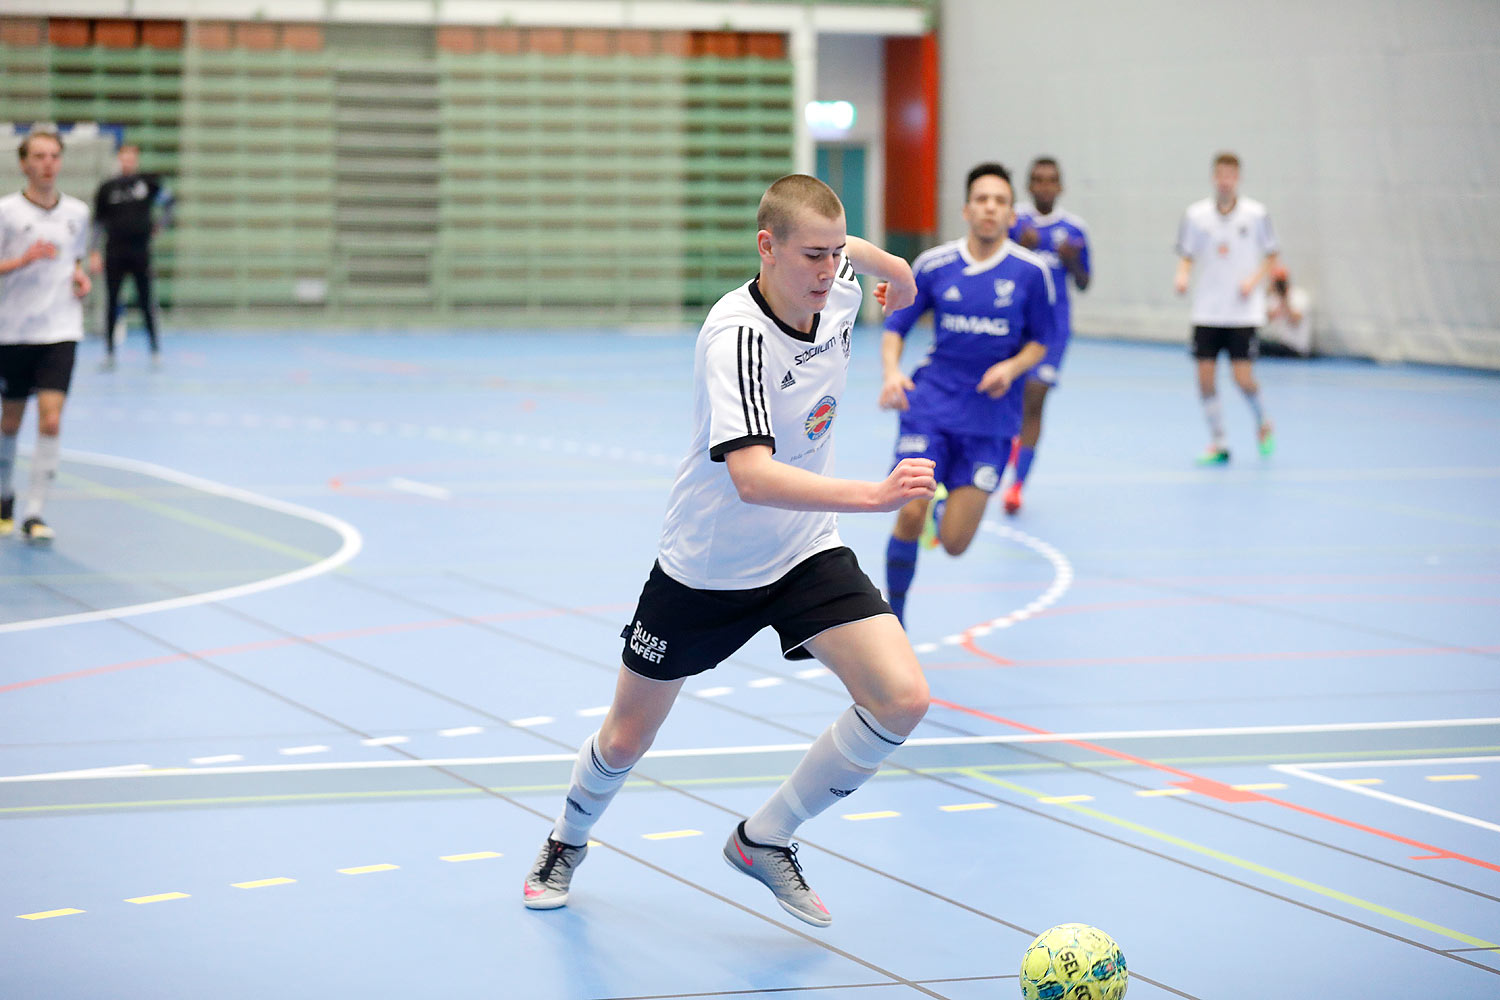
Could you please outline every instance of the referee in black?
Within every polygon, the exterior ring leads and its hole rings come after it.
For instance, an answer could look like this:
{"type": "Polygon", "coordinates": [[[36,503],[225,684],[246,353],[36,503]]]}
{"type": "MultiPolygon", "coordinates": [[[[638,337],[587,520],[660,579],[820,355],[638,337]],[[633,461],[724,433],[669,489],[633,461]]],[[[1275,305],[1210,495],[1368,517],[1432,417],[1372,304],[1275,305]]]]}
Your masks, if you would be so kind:
{"type": "MultiPolygon", "coordinates": [[[[139,146],[127,143],[118,150],[119,174],[100,185],[95,195],[94,219],[105,238],[103,268],[106,278],[107,302],[105,341],[108,354],[100,369],[109,371],[115,368],[115,347],[113,331],[122,309],[120,294],[124,276],[133,277],[138,302],[148,332],[153,367],[159,366],[160,351],[151,273],[151,238],[160,227],[153,217],[154,206],[163,204],[163,224],[171,224],[171,197],[155,174],[139,174],[139,146]]],[[[91,268],[96,274],[100,269],[99,253],[95,251],[91,256],[91,268]]]]}

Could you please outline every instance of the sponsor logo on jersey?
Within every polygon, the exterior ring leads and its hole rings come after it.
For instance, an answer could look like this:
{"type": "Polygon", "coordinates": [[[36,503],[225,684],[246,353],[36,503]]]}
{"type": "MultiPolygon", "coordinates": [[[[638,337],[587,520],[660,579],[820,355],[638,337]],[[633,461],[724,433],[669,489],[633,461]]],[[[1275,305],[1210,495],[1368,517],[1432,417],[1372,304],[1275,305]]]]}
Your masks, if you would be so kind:
{"type": "Polygon", "coordinates": [[[985,334],[995,336],[1006,336],[1010,332],[1007,319],[1001,318],[955,314],[942,314],[942,328],[948,331],[964,333],[985,334]]]}
{"type": "Polygon", "coordinates": [[[789,368],[779,384],[780,389],[784,390],[790,388],[797,383],[789,368]]]}
{"type": "Polygon", "coordinates": [[[805,420],[805,428],[808,439],[816,440],[822,437],[828,431],[832,424],[836,413],[837,400],[832,396],[824,396],[816,404],[805,420]]]}
{"type": "Polygon", "coordinates": [[[1015,281],[1008,279],[996,279],[994,283],[995,291],[994,307],[1003,307],[1011,304],[1015,286],[1015,281]]]}
{"type": "Polygon", "coordinates": [[[974,466],[972,480],[974,486],[985,492],[992,492],[999,486],[1000,478],[995,465],[987,463],[976,463],[974,466]]]}
{"type": "Polygon", "coordinates": [[[948,288],[943,294],[944,301],[962,301],[962,294],[956,285],[948,288]]]}
{"type": "Polygon", "coordinates": [[[918,434],[904,434],[899,437],[896,451],[901,454],[925,452],[928,448],[928,439],[926,435],[918,434]]]}
{"type": "Polygon", "coordinates": [[[629,642],[629,646],[632,652],[649,662],[656,663],[661,663],[667,649],[667,641],[656,637],[643,628],[641,623],[637,620],[632,631],[629,642]]]}
{"type": "Polygon", "coordinates": [[[828,350],[834,345],[834,338],[830,338],[822,343],[809,348],[794,358],[794,364],[798,366],[803,364],[807,361],[828,350]]]}

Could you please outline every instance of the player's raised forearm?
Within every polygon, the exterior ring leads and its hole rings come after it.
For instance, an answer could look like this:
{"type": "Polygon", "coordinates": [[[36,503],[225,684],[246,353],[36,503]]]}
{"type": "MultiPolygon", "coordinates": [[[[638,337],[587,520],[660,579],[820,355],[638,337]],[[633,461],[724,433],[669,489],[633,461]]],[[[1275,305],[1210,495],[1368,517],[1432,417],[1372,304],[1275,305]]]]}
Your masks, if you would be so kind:
{"type": "Polygon", "coordinates": [[[792,510],[846,513],[894,511],[916,496],[931,496],[935,488],[931,462],[913,459],[904,461],[885,481],[878,483],[827,477],[775,460],[768,446],[754,445],[728,453],[726,465],[741,500],[747,503],[792,510]]]}

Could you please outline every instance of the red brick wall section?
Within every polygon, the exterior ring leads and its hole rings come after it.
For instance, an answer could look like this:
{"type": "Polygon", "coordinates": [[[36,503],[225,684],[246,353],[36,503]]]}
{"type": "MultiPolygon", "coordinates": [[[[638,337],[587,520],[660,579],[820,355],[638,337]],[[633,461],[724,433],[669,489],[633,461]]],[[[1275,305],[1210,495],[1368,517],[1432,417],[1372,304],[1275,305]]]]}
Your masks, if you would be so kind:
{"type": "Polygon", "coordinates": [[[277,49],[279,29],[277,25],[261,23],[241,23],[235,25],[234,32],[236,47],[257,51],[268,51],[277,49]]]}
{"type": "Polygon", "coordinates": [[[0,20],[0,43],[12,47],[32,47],[41,45],[43,38],[43,22],[35,19],[6,18],[0,20]]]}
{"type": "Polygon", "coordinates": [[[288,24],[282,28],[282,44],[285,49],[303,52],[318,52],[324,49],[324,33],[322,25],[312,24],[288,24]]]}
{"type": "Polygon", "coordinates": [[[141,41],[144,46],[162,50],[179,49],[183,47],[185,27],[182,21],[169,21],[147,20],[141,24],[141,41]]]}
{"type": "Polygon", "coordinates": [[[566,30],[559,28],[531,28],[527,34],[527,51],[545,55],[562,55],[568,52],[568,39],[566,30]]]}
{"type": "Polygon", "coordinates": [[[48,24],[48,40],[54,46],[71,48],[89,46],[92,41],[91,21],[83,19],[51,18],[48,24]]]}
{"type": "Polygon", "coordinates": [[[513,28],[484,28],[482,34],[482,46],[484,51],[502,54],[518,54],[524,50],[524,40],[520,30],[513,28]]]}
{"type": "Polygon", "coordinates": [[[136,21],[109,19],[101,19],[94,23],[94,36],[95,44],[101,47],[115,49],[131,49],[138,47],[140,35],[139,26],[136,21]]]}
{"type": "Polygon", "coordinates": [[[439,51],[465,55],[473,54],[479,51],[480,34],[478,29],[466,26],[446,25],[437,27],[436,44],[439,51]]]}
{"type": "Polygon", "coordinates": [[[231,24],[220,22],[194,22],[190,29],[190,41],[194,47],[206,50],[229,50],[232,46],[231,24]]]}
{"type": "Polygon", "coordinates": [[[656,33],[638,29],[625,29],[617,32],[618,51],[625,55],[641,57],[653,55],[657,50],[658,37],[656,33]]]}
{"type": "Polygon", "coordinates": [[[785,59],[787,54],[787,39],[784,34],[776,33],[752,33],[745,36],[745,54],[750,57],[777,60],[785,59]]]}

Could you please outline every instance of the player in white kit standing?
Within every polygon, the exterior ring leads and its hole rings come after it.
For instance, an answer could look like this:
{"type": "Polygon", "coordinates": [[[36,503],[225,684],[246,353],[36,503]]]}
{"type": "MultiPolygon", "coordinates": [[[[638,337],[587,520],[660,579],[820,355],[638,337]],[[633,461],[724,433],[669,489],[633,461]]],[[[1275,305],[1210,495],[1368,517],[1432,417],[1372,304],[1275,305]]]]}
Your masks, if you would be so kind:
{"type": "Polygon", "coordinates": [[[1202,464],[1225,464],[1230,458],[1216,386],[1216,359],[1221,350],[1229,353],[1232,375],[1255,416],[1259,451],[1266,457],[1274,451],[1273,425],[1264,412],[1252,366],[1257,350],[1257,329],[1266,322],[1265,277],[1278,263],[1279,246],[1265,205],[1237,194],[1241,163],[1232,152],[1217,155],[1213,169],[1215,196],[1190,204],[1181,222],[1177,244],[1179,259],[1175,280],[1176,293],[1185,294],[1192,285],[1193,354],[1196,359],[1198,389],[1211,434],[1210,448],[1197,460],[1202,464]]]}
{"type": "Polygon", "coordinates": [[[904,261],[846,233],[843,206],[828,185],[806,175],[789,175],[770,185],[757,214],[760,274],[718,300],[704,323],[695,347],[694,438],[671,491],[657,559],[622,638],[626,639],[614,699],[600,729],[581,746],[562,811],[523,884],[524,905],[549,910],[567,904],[573,873],[586,854],[590,831],[655,737],[687,678],[715,667],[766,626],[776,629],[787,659],[815,657],[843,682],[854,702],[814,743],[791,775],[758,811],[730,831],[723,857],[737,870],[766,884],[786,911],[815,926],[827,926],[833,917],[805,880],[791,837],[798,826],[863,785],[922,719],[930,702],[927,683],[899,622],[838,535],[836,512],[889,512],[935,491],[931,460],[905,459],[881,483],[834,479],[833,429],[846,382],[852,330],[863,297],[854,272],[870,273],[888,282],[887,307],[900,307],[916,296],[912,272],[904,261]]]}
{"type": "Polygon", "coordinates": [[[55,534],[40,516],[59,465],[61,419],[75,361],[77,344],[83,337],[83,300],[92,284],[82,265],[88,243],[90,214],[84,201],[61,193],[55,186],[64,148],[57,133],[39,128],[32,130],[18,147],[20,166],[28,182],[22,191],[0,197],[0,535],[11,535],[19,518],[24,539],[34,544],[49,544],[55,534]],[[38,434],[33,455],[29,487],[18,513],[13,483],[18,439],[28,397],[37,396],[38,434]]]}

